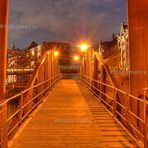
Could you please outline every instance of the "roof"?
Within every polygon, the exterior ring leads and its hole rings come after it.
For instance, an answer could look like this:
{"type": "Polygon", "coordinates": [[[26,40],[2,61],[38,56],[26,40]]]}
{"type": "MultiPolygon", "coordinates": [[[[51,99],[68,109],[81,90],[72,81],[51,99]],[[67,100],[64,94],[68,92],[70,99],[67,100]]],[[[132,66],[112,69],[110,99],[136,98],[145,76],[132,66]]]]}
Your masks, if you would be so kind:
{"type": "Polygon", "coordinates": [[[123,25],[124,29],[128,29],[128,25],[123,25]]]}
{"type": "Polygon", "coordinates": [[[103,53],[103,57],[106,58],[107,58],[113,55],[116,55],[119,51],[117,43],[117,38],[115,38],[111,41],[101,42],[101,46],[104,52],[103,53]]]}
{"type": "Polygon", "coordinates": [[[38,46],[38,42],[37,44],[34,40],[28,47],[26,50],[28,50],[38,46]]]}

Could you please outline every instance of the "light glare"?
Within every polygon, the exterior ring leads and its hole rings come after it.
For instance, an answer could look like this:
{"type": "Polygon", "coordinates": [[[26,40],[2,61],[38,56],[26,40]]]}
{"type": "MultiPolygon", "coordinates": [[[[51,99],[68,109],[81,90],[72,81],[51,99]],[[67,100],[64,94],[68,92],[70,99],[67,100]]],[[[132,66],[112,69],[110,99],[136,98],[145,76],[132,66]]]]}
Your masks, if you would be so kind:
{"type": "Polygon", "coordinates": [[[74,56],[74,60],[77,61],[81,58],[78,56],[74,56]]]}
{"type": "Polygon", "coordinates": [[[82,52],[86,52],[87,50],[87,49],[91,46],[85,43],[82,44],[77,46],[80,48],[81,48],[82,52]]]}
{"type": "Polygon", "coordinates": [[[54,51],[54,56],[58,56],[59,54],[59,52],[58,51],[54,51]]]}

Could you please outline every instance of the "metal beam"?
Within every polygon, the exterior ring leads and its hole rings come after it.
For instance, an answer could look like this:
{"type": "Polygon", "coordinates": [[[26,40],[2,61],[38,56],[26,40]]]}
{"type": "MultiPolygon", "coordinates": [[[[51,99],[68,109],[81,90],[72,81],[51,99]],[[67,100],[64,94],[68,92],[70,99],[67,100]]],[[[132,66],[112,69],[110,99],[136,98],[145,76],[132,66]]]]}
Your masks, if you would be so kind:
{"type": "MultiPolygon", "coordinates": [[[[8,0],[0,0],[0,102],[1,102],[5,99],[6,87],[6,63],[7,51],[7,47],[8,29],[8,0]]],[[[6,148],[7,146],[7,126],[6,122],[7,114],[7,106],[4,106],[0,108],[0,109],[2,112],[0,114],[0,135],[1,147],[4,148],[2,147],[6,148]]]]}
{"type": "Polygon", "coordinates": [[[8,34],[7,36],[8,30],[8,0],[0,0],[0,66],[1,64],[0,69],[0,100],[1,102],[4,98],[5,100],[5,91],[6,87],[5,89],[6,75],[6,65],[7,49],[7,38],[8,34]]]}
{"type": "MultiPolygon", "coordinates": [[[[138,97],[143,96],[143,88],[147,87],[148,85],[148,59],[147,61],[148,53],[148,5],[148,0],[137,0],[133,1],[131,0],[127,0],[128,16],[129,36],[129,48],[130,68],[130,93],[135,96],[138,97]],[[136,72],[140,71],[139,72],[139,73],[136,72]]],[[[145,135],[144,142],[145,148],[148,148],[148,120],[147,122],[148,116],[147,107],[145,103],[144,111],[145,129],[144,128],[145,135]]],[[[136,115],[138,112],[138,110],[140,110],[137,106],[138,103],[137,100],[130,100],[131,104],[131,109],[136,115]]],[[[142,109],[140,114],[143,114],[143,110],[142,109]]],[[[135,126],[136,126],[138,122],[136,123],[135,121],[135,126]]],[[[146,93],[146,95],[145,98],[147,95],[146,93]]]]}
{"type": "Polygon", "coordinates": [[[143,88],[148,86],[148,73],[147,75],[148,69],[148,61],[146,57],[148,56],[148,41],[147,43],[148,35],[148,10],[148,1],[146,0],[137,0],[133,2],[132,0],[127,0],[128,8],[128,16],[129,36],[129,43],[130,63],[130,72],[131,70],[130,79],[130,90],[132,94],[136,96],[143,95],[143,88]],[[137,74],[138,71],[141,71],[141,73],[137,74]]]}

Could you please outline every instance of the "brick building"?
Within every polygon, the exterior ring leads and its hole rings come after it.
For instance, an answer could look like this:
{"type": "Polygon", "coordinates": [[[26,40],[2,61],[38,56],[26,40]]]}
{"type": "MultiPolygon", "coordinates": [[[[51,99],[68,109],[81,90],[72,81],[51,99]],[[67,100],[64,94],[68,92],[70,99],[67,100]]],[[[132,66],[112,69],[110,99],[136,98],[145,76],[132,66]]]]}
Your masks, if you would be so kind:
{"type": "Polygon", "coordinates": [[[50,42],[48,43],[50,47],[50,48],[54,50],[59,52],[59,65],[70,65],[70,44],[69,43],[55,42],[50,42]]]}

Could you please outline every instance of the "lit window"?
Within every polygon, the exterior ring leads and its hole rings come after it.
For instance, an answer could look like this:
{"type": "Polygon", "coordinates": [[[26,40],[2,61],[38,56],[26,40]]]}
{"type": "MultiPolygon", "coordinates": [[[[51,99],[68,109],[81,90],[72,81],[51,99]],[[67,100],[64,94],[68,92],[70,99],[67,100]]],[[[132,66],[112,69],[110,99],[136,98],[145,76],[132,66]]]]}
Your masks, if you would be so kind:
{"type": "Polygon", "coordinates": [[[33,57],[35,55],[34,48],[31,52],[31,53],[33,57]]]}
{"type": "Polygon", "coordinates": [[[35,61],[32,61],[31,64],[31,66],[35,66],[35,61]]]}
{"type": "Polygon", "coordinates": [[[40,57],[41,55],[41,49],[39,48],[37,48],[37,57],[40,57]]]}

